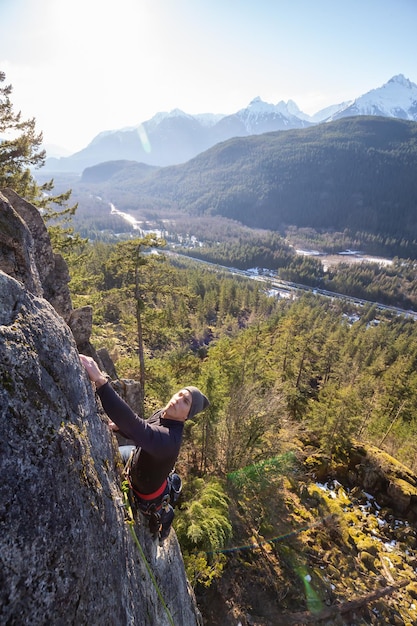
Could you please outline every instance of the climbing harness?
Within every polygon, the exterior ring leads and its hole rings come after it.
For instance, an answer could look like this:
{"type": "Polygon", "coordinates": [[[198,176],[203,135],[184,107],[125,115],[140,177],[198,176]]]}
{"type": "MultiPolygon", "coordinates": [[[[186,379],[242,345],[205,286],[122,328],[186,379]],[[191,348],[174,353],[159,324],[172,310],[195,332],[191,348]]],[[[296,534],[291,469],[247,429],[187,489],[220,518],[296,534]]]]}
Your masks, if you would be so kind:
{"type": "Polygon", "coordinates": [[[128,481],[122,481],[122,488],[123,498],[125,513],[125,520],[129,527],[133,539],[139,551],[141,557],[145,565],[166,614],[169,622],[171,626],[175,626],[172,616],[165,602],[153,572],[147,560],[134,528],[135,520],[129,497],[130,485],[128,481]]]}
{"type": "Polygon", "coordinates": [[[178,501],[182,488],[182,481],[178,474],[173,470],[161,486],[154,492],[150,494],[143,494],[139,492],[133,487],[130,475],[130,466],[134,451],[133,450],[126,464],[124,470],[124,474],[134,497],[134,501],[137,507],[148,520],[149,529],[154,539],[158,539],[162,541],[168,537],[175,514],[173,508],[178,501]]]}

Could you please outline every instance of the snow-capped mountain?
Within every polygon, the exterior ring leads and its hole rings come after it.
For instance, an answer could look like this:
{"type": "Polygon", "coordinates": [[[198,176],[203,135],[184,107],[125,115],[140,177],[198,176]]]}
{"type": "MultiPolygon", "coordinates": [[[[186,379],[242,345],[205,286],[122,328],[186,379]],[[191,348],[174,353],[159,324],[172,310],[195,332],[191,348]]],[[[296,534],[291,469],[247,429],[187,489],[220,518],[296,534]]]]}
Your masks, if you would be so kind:
{"type": "Polygon", "coordinates": [[[385,84],[381,87],[370,91],[358,98],[352,103],[329,116],[326,121],[339,119],[343,117],[359,115],[368,115],[399,118],[413,121],[417,121],[417,85],[413,83],[401,74],[393,77],[385,84]]]}
{"type": "Polygon", "coordinates": [[[307,119],[312,122],[317,124],[326,121],[330,121],[336,113],[344,110],[351,105],[353,101],[346,101],[341,103],[329,106],[319,111],[311,116],[306,116],[307,119]]]}
{"type": "Polygon", "coordinates": [[[239,110],[235,115],[243,124],[248,134],[259,134],[265,132],[294,128],[298,128],[310,125],[303,117],[302,113],[294,102],[290,101],[286,103],[282,100],[275,105],[264,102],[260,97],[257,97],[244,109],[239,110]]]}
{"type": "Polygon", "coordinates": [[[182,163],[222,141],[235,137],[300,128],[349,116],[362,115],[376,115],[417,121],[417,86],[399,73],[381,87],[372,90],[350,102],[345,102],[328,107],[311,116],[302,112],[293,100],[283,101],[273,104],[265,102],[259,97],[254,98],[248,106],[231,115],[202,114],[190,115],[178,109],[167,112],[160,112],[150,119],[141,123],[134,127],[111,131],[105,131],[96,136],[86,148],[68,157],[48,158],[43,171],[54,172],[68,171],[81,173],[85,168],[102,162],[116,160],[132,160],[151,165],[164,166],[182,163]]]}

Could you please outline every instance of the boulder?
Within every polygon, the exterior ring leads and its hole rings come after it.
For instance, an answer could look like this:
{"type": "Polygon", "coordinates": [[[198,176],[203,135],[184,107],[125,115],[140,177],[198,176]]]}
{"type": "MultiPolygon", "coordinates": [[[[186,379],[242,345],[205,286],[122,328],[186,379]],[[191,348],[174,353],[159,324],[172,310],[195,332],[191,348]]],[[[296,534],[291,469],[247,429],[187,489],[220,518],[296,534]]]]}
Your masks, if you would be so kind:
{"type": "Polygon", "coordinates": [[[91,306],[73,310],[68,283],[70,279],[67,264],[61,255],[53,252],[48,232],[43,220],[37,208],[22,198],[10,188],[0,189],[0,270],[20,281],[32,294],[45,297],[70,326],[79,350],[91,352],[95,356],[94,350],[89,342],[92,328],[92,315],[91,306]]]}
{"type": "Polygon", "coordinates": [[[72,310],[72,304],[68,284],[70,279],[67,266],[61,255],[53,253],[47,229],[38,209],[17,194],[12,189],[6,188],[0,191],[8,201],[13,209],[25,223],[32,236],[33,241],[32,246],[36,268],[42,285],[43,295],[54,307],[61,316],[67,321],[72,310]]]}
{"type": "Polygon", "coordinates": [[[35,258],[35,245],[30,231],[25,223],[13,208],[4,195],[0,191],[0,267],[4,272],[18,280],[30,291],[36,295],[43,295],[43,289],[35,258]]]}

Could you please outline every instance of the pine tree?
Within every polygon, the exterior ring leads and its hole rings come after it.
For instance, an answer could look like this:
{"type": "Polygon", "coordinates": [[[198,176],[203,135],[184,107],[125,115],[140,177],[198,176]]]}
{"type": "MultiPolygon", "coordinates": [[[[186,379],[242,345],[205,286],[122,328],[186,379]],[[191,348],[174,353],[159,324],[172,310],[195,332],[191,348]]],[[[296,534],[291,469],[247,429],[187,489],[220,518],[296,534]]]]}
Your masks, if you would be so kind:
{"type": "Polygon", "coordinates": [[[72,228],[63,228],[62,224],[68,222],[76,211],[77,205],[68,208],[66,204],[72,194],[70,190],[54,197],[51,193],[55,182],[51,180],[41,185],[37,184],[30,168],[39,168],[44,165],[46,154],[42,148],[43,134],[36,132],[36,121],[34,117],[24,121],[20,112],[15,112],[11,99],[12,85],[3,85],[6,78],[5,73],[0,70],[0,188],[11,188],[19,195],[42,211],[43,221],[50,221],[54,224],[49,229],[52,244],[55,250],[62,250],[79,242],[79,237],[74,237],[72,228]],[[64,207],[60,211],[57,207],[64,207]]]}

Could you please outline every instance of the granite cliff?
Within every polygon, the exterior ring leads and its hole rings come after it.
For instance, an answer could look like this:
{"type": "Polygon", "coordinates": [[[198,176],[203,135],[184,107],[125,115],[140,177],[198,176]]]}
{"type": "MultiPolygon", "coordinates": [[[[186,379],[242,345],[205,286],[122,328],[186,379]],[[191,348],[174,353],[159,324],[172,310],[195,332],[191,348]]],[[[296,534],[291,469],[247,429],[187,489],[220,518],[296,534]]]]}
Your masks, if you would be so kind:
{"type": "Polygon", "coordinates": [[[28,624],[90,625],[195,626],[201,623],[201,618],[185,574],[181,552],[174,531],[162,547],[154,543],[141,519],[136,519],[135,529],[144,554],[138,548],[125,521],[126,514],[121,491],[121,468],[115,443],[111,438],[92,387],[78,358],[80,348],[95,355],[90,343],[91,309],[73,311],[68,288],[68,274],[64,260],[52,252],[47,233],[37,209],[10,190],[1,190],[0,196],[0,466],[2,477],[0,489],[0,622],[7,625],[28,624]]]}

